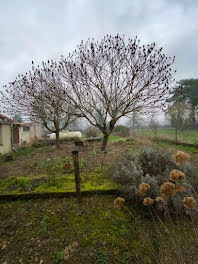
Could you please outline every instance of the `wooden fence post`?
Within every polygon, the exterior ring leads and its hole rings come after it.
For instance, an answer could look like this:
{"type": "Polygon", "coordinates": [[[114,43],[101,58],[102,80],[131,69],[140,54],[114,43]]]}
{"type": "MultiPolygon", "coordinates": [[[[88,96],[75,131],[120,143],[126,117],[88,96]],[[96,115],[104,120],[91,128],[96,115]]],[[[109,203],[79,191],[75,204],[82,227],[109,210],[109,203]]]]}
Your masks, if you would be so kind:
{"type": "Polygon", "coordinates": [[[81,202],[82,200],[81,188],[79,187],[81,187],[80,184],[80,176],[79,163],[78,152],[80,151],[76,150],[73,150],[72,153],[73,158],[74,170],[75,177],[76,191],[78,201],[81,202]]]}

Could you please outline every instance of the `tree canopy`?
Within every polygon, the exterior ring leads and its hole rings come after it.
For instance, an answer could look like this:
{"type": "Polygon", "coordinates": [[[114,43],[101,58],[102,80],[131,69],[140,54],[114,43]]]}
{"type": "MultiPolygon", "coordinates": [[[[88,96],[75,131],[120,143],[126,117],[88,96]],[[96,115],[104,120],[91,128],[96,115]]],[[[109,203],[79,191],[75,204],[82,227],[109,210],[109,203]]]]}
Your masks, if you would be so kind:
{"type": "Polygon", "coordinates": [[[169,94],[170,86],[174,80],[172,76],[174,72],[171,67],[174,62],[175,58],[168,57],[163,53],[162,48],[157,48],[155,43],[145,45],[141,45],[137,38],[125,40],[124,36],[118,34],[114,36],[106,35],[99,42],[93,39],[83,42],[67,57],[62,56],[60,62],[56,62],[52,60],[37,67],[32,62],[32,70],[24,75],[19,75],[14,82],[10,83],[3,96],[3,101],[15,111],[17,108],[17,113],[22,113],[34,119],[40,120],[50,131],[55,132],[58,140],[60,130],[67,126],[76,116],[86,118],[91,124],[99,129],[103,134],[102,150],[106,149],[107,141],[114,128],[116,123],[121,117],[130,115],[132,113],[147,113],[155,108],[162,108],[169,94]],[[53,128],[49,125],[53,123],[53,128]]]}
{"type": "Polygon", "coordinates": [[[68,88],[67,93],[75,108],[94,126],[100,129],[104,135],[103,140],[102,150],[106,149],[106,144],[109,136],[112,132],[117,121],[122,117],[134,112],[147,112],[157,106],[161,107],[165,100],[169,92],[170,86],[173,80],[171,66],[174,62],[174,58],[166,57],[161,48],[157,49],[155,43],[144,45],[140,45],[140,40],[136,38],[125,41],[124,37],[119,35],[113,36],[107,35],[99,42],[92,39],[85,42],[82,41],[75,51],[65,58],[62,58],[59,64],[59,70],[68,88]]]}
{"type": "Polygon", "coordinates": [[[34,62],[32,62],[32,70],[24,75],[18,75],[14,82],[10,83],[3,94],[1,101],[6,105],[6,110],[12,114],[16,111],[22,115],[22,116],[26,116],[35,121],[39,121],[50,131],[56,134],[56,143],[59,148],[59,132],[63,129],[70,123],[75,120],[74,109],[71,103],[69,98],[62,91],[62,84],[60,76],[57,73],[57,63],[52,60],[46,63],[42,62],[42,67],[37,66],[37,67],[34,66],[34,62]]]}
{"type": "Polygon", "coordinates": [[[171,93],[172,97],[167,101],[170,102],[176,103],[180,102],[184,102],[191,106],[191,109],[192,113],[191,113],[193,121],[193,125],[197,124],[196,123],[196,115],[198,104],[198,79],[183,79],[185,80],[180,80],[174,88],[172,92],[171,93]]]}

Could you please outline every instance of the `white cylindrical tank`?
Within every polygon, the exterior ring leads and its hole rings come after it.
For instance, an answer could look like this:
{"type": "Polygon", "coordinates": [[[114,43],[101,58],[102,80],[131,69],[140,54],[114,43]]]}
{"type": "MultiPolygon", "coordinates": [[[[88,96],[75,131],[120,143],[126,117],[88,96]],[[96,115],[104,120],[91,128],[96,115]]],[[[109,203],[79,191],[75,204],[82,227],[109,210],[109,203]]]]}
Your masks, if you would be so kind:
{"type": "MultiPolygon", "coordinates": [[[[75,131],[71,132],[60,132],[59,135],[60,139],[68,139],[76,137],[80,138],[82,137],[82,133],[79,131],[75,131]]],[[[50,134],[50,139],[56,139],[56,135],[57,134],[54,133],[50,134]]]]}

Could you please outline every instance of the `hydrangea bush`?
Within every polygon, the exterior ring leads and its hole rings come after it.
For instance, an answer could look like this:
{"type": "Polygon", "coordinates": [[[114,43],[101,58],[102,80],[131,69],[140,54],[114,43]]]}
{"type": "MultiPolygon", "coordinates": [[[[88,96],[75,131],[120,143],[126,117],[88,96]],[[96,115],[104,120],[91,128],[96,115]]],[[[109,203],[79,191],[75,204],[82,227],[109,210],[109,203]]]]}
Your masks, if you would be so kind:
{"type": "Polygon", "coordinates": [[[132,199],[135,198],[142,201],[145,206],[151,205],[160,210],[164,210],[166,205],[171,211],[183,212],[191,207],[187,208],[184,201],[190,201],[192,200],[185,197],[194,198],[194,195],[192,190],[192,186],[195,181],[197,181],[198,175],[198,170],[188,161],[190,156],[184,152],[178,151],[173,157],[169,152],[164,150],[162,151],[155,147],[145,147],[140,150],[138,156],[129,151],[125,152],[117,164],[113,180],[117,183],[122,185],[121,191],[123,192],[123,196],[128,199],[132,199]]]}

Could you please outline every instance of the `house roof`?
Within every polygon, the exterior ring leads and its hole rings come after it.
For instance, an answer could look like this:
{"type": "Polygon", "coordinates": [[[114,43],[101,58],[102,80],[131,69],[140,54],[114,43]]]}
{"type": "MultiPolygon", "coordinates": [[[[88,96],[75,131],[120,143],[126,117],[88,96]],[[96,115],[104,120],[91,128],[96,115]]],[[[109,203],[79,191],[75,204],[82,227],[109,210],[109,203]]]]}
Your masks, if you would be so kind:
{"type": "Polygon", "coordinates": [[[15,123],[18,121],[16,121],[1,114],[0,115],[0,119],[3,119],[3,121],[11,123],[15,123]]]}
{"type": "Polygon", "coordinates": [[[19,122],[10,118],[8,118],[8,117],[1,114],[0,113],[0,123],[12,124],[16,124],[22,126],[29,126],[34,125],[38,125],[41,123],[34,122],[28,121],[30,122],[19,122]],[[3,120],[2,122],[1,120],[2,118],[3,120]]]}
{"type": "Polygon", "coordinates": [[[20,125],[23,126],[28,126],[35,125],[39,125],[39,123],[35,122],[21,122],[20,125]]]}

